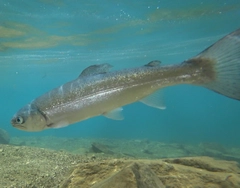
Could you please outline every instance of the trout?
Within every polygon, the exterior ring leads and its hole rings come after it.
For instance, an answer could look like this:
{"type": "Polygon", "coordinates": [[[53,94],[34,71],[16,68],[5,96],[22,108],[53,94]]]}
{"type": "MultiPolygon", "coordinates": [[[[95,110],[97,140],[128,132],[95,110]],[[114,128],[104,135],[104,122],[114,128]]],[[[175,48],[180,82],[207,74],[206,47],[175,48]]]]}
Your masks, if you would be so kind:
{"type": "Polygon", "coordinates": [[[96,116],[102,115],[112,119],[120,120],[124,118],[121,113],[122,106],[138,101],[153,107],[163,109],[164,107],[158,96],[160,89],[169,86],[180,84],[190,84],[204,87],[231,98],[240,100],[240,28],[224,37],[194,57],[184,61],[182,63],[168,66],[162,66],[159,61],[153,61],[141,67],[115,71],[109,71],[111,65],[107,64],[93,65],[82,71],[78,78],[48,92],[37,98],[22,108],[15,114],[11,120],[11,124],[16,128],[26,131],[40,131],[50,128],[60,128],[96,116]]]}

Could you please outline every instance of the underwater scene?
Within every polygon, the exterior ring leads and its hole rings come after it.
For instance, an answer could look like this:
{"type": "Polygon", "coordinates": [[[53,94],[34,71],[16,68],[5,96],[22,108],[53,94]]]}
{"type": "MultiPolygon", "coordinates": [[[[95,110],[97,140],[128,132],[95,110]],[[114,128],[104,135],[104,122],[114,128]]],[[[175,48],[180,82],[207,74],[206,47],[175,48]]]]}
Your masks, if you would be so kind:
{"type": "Polygon", "coordinates": [[[0,102],[1,106],[0,147],[0,187],[7,188],[162,188],[240,188],[240,115],[240,4],[240,0],[194,0],[171,0],[144,0],[140,1],[112,0],[93,1],[71,0],[1,0],[0,21],[0,81],[1,87],[0,102]]]}

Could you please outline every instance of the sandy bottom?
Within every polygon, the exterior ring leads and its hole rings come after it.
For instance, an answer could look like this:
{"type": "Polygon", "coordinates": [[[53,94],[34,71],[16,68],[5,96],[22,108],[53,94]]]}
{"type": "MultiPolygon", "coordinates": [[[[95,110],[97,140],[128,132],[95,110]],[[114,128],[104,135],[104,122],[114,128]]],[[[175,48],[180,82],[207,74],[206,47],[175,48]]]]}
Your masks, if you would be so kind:
{"type": "Polygon", "coordinates": [[[240,170],[239,166],[240,158],[240,148],[228,148],[215,143],[201,143],[194,145],[167,143],[158,142],[147,140],[121,140],[99,139],[75,138],[39,137],[12,137],[9,145],[4,144],[0,145],[0,188],[53,188],[57,187],[66,188],[86,188],[90,187],[95,188],[121,188],[125,187],[132,188],[200,188],[204,187],[215,188],[240,188],[240,170]]]}

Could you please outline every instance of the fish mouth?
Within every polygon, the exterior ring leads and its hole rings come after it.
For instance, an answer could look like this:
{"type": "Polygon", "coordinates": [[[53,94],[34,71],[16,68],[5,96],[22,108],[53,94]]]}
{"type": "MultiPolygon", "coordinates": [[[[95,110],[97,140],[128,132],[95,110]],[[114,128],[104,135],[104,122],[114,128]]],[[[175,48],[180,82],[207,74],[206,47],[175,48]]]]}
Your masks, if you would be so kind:
{"type": "Polygon", "coordinates": [[[12,126],[18,129],[25,130],[26,130],[26,127],[22,126],[24,125],[16,124],[13,118],[11,121],[12,126]]]}

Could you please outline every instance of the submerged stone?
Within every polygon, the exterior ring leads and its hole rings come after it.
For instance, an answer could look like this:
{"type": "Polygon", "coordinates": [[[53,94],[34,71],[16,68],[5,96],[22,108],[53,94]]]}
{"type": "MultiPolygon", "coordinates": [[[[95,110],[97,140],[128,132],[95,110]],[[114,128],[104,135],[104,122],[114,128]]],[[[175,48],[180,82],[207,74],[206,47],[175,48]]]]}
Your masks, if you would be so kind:
{"type": "Polygon", "coordinates": [[[148,188],[185,187],[203,187],[226,188],[240,188],[240,170],[237,162],[218,160],[208,157],[190,157],[188,158],[182,158],[158,160],[109,160],[96,162],[85,164],[80,164],[75,168],[71,174],[63,183],[60,187],[63,188],[85,187],[96,188],[120,188],[124,187],[131,188],[148,188]]]}
{"type": "Polygon", "coordinates": [[[8,132],[0,128],[0,144],[8,144],[10,140],[10,137],[8,133],[6,133],[8,132]]]}
{"type": "Polygon", "coordinates": [[[107,146],[98,142],[93,142],[95,143],[92,143],[90,151],[94,152],[95,153],[101,153],[110,154],[110,155],[114,154],[114,152],[110,150],[107,146]]]}

